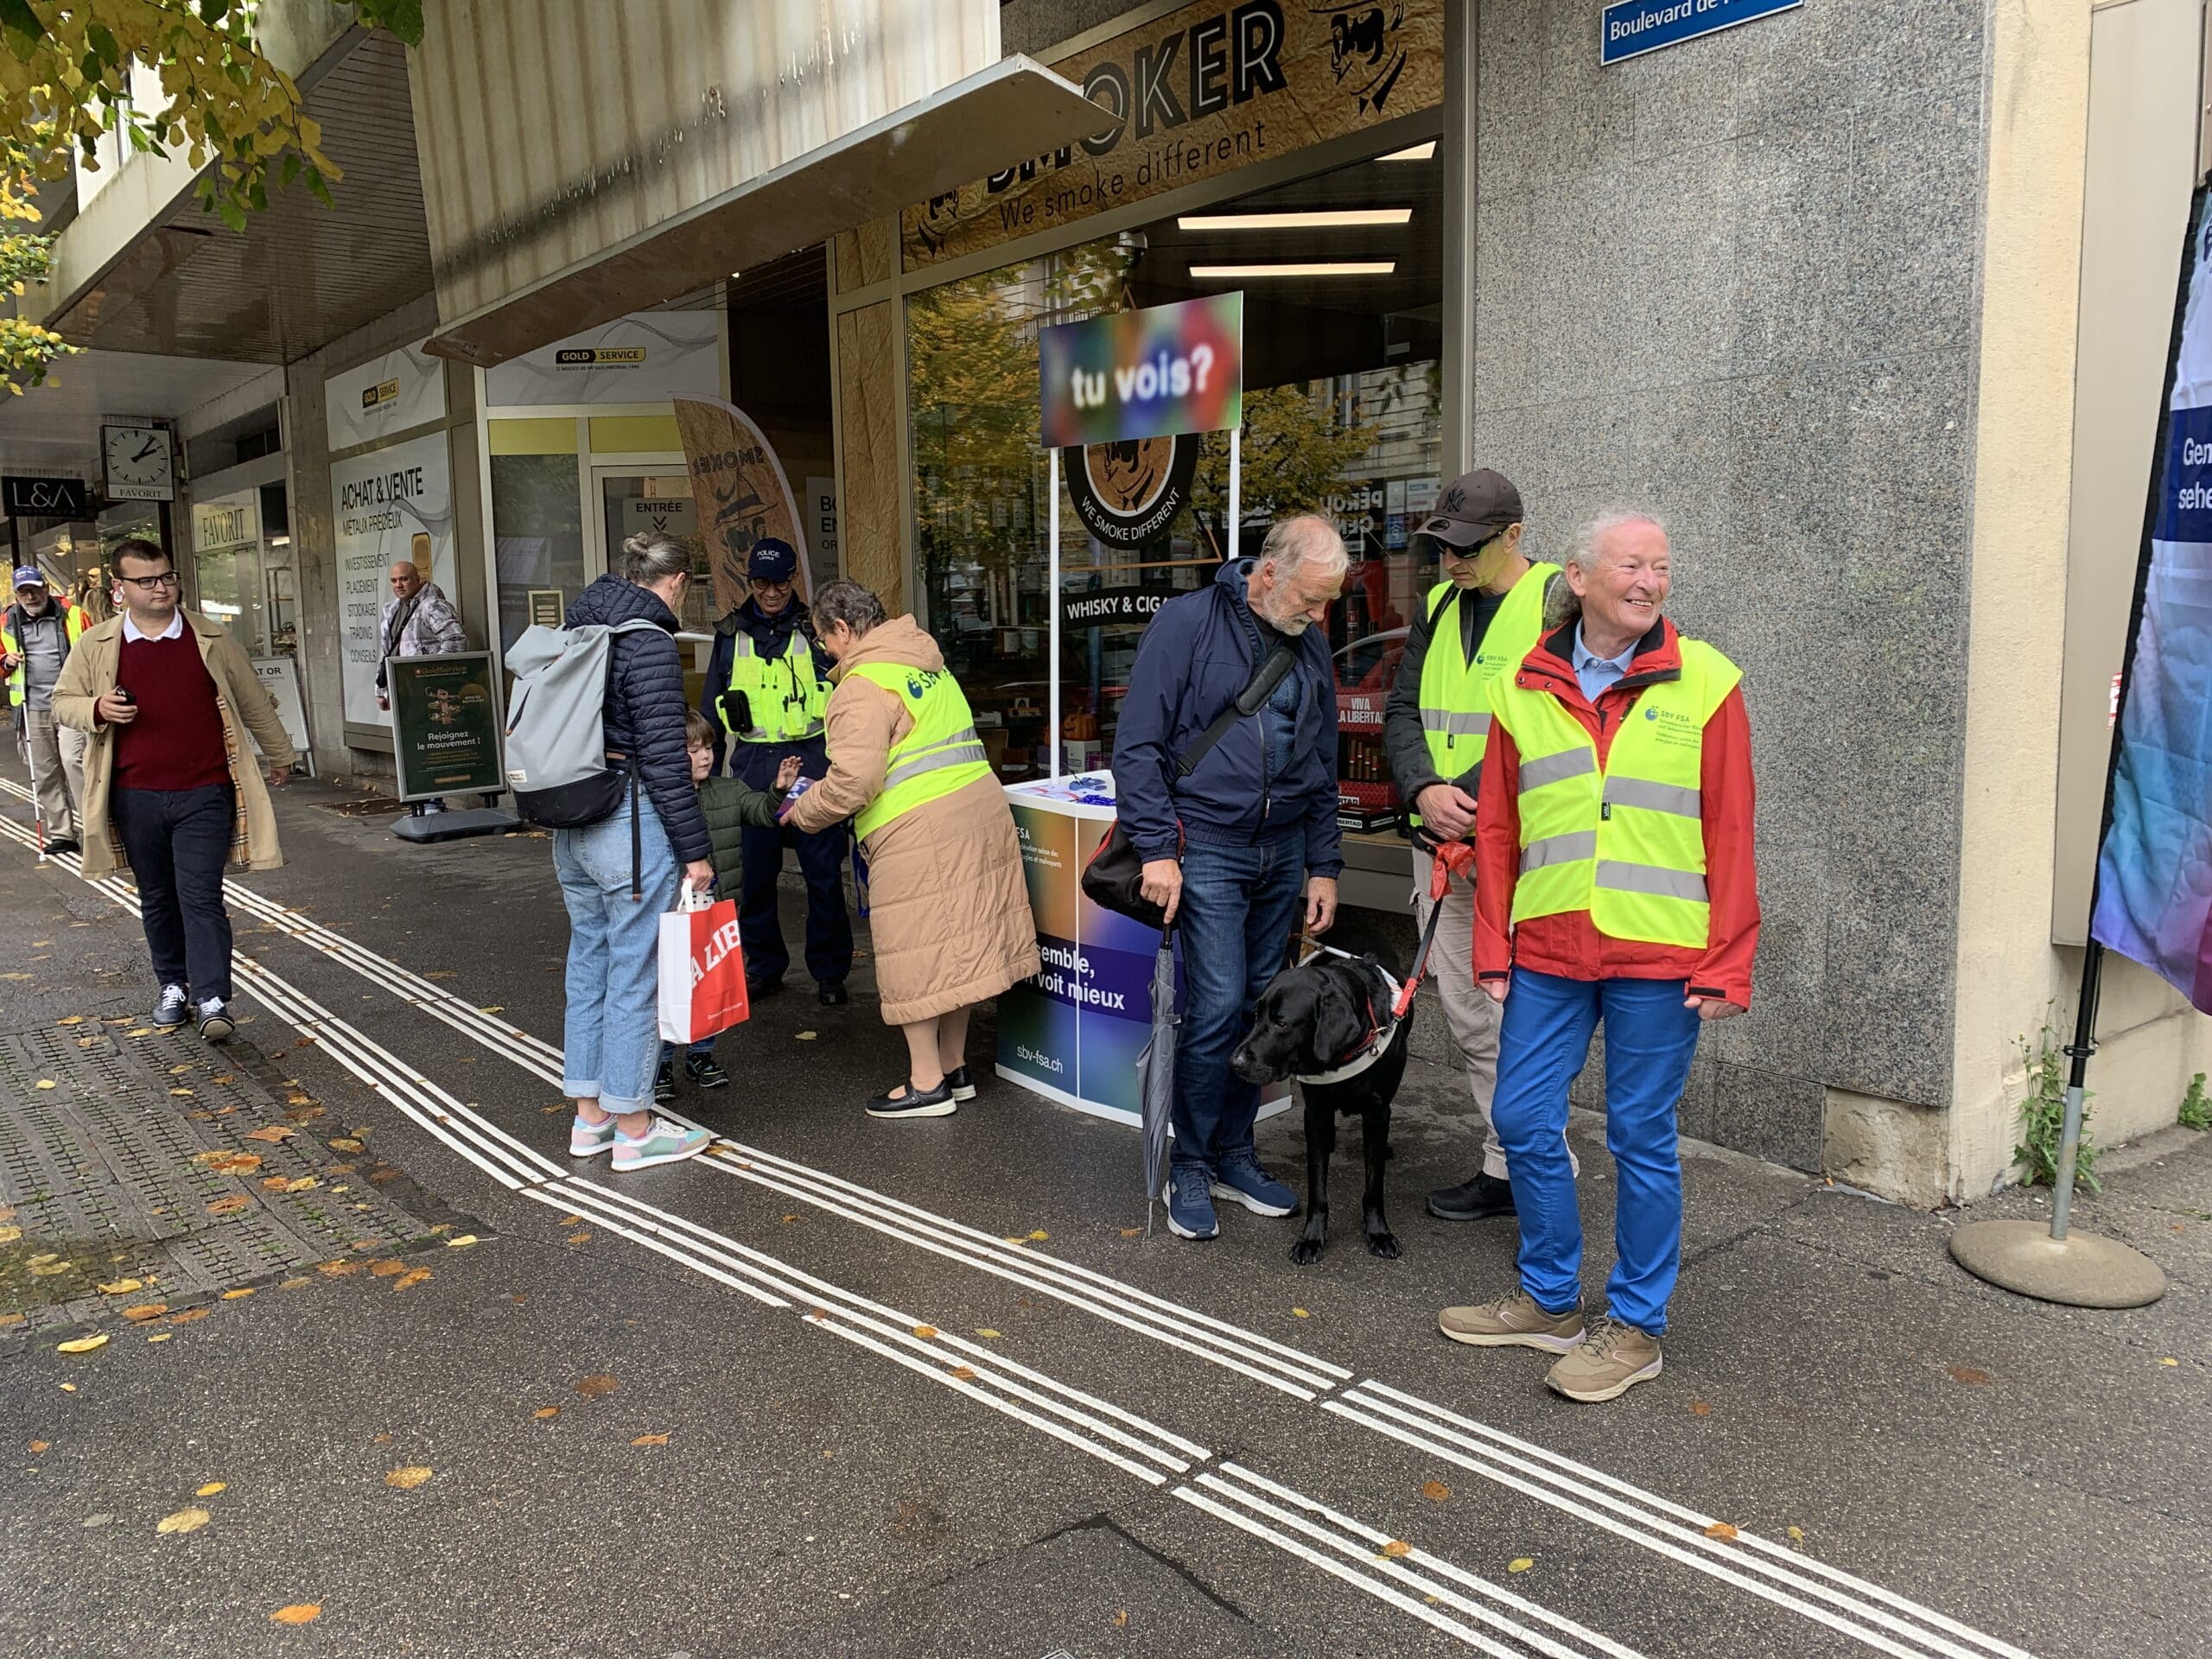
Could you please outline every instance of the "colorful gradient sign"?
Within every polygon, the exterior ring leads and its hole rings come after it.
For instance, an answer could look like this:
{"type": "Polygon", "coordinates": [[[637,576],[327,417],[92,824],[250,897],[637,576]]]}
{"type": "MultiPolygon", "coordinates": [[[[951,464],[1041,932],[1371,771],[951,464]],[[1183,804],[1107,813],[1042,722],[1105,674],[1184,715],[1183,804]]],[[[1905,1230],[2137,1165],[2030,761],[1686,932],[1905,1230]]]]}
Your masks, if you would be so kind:
{"type": "Polygon", "coordinates": [[[1043,329],[1039,337],[1043,444],[1052,449],[1241,427],[1243,293],[1237,292],[1170,305],[1123,312],[1043,329]]]}
{"type": "Polygon", "coordinates": [[[2186,303],[2159,455],[2148,552],[2123,695],[2108,825],[2100,855],[2091,934],[2107,947],[2152,968],[2204,1012],[2212,1012],[2212,249],[2201,188],[2196,198],[2184,278],[2186,303]]]}

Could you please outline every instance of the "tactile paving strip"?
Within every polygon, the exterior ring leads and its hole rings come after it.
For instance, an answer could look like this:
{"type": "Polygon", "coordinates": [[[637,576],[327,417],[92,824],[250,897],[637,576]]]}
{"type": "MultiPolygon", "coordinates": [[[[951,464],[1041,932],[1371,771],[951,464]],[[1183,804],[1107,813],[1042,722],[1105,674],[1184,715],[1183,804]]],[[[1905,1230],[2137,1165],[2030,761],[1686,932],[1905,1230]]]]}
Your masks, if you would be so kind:
{"type": "Polygon", "coordinates": [[[167,1034],[130,1022],[48,1027],[0,1038],[0,1206],[11,1207],[23,1236],[0,1248],[0,1308],[27,1316],[0,1336],[113,1319],[124,1306],[163,1302],[172,1308],[365,1248],[389,1253],[431,1237],[432,1229],[384,1198],[359,1172],[373,1157],[340,1160],[321,1138],[344,1128],[288,1122],[287,1107],[247,1071],[251,1048],[212,1049],[189,1034],[167,1034]],[[298,1131],[274,1143],[248,1137],[273,1125],[298,1131]],[[134,1293],[102,1294],[99,1283],[140,1280],[134,1293]],[[222,1158],[258,1161],[225,1173],[222,1158]]]}

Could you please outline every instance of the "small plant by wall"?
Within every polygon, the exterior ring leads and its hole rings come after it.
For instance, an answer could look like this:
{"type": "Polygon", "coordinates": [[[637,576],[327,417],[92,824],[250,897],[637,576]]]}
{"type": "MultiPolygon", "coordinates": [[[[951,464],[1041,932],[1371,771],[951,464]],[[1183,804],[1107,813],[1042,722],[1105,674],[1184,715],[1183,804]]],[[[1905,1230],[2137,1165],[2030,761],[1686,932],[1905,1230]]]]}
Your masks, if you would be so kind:
{"type": "MultiPolygon", "coordinates": [[[[2045,1024],[2033,1042],[2023,1036],[2019,1040],[2029,1090],[2018,1109],[2020,1141],[2014,1149],[2015,1163],[2022,1168],[2024,1185],[2056,1185],[2063,1127],[2066,1063],[2060,1040],[2050,1024],[2045,1024]]],[[[2085,1093],[2081,1139],[2075,1169],[2079,1186],[2092,1194],[2101,1191],[2093,1172],[2096,1152],[2088,1132],[2090,1094],[2085,1093]]]]}
{"type": "Polygon", "coordinates": [[[2178,1109],[2177,1121],[2181,1127],[2198,1131],[2212,1130],[2212,1099],[2209,1099],[2206,1091],[2206,1073],[2195,1073],[2178,1109]]]}

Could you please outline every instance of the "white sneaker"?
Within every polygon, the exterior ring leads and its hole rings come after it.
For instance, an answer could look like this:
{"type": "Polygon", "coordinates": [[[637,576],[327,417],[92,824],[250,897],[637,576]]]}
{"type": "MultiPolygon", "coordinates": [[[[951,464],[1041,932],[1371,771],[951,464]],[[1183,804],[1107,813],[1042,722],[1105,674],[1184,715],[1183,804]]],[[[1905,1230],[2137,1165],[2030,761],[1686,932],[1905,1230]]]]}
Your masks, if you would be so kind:
{"type": "Polygon", "coordinates": [[[617,1130],[613,1144],[612,1166],[617,1172],[626,1172],[686,1160],[705,1151],[712,1136],[704,1129],[685,1129],[657,1114],[652,1120],[645,1135],[636,1141],[617,1130]]]}

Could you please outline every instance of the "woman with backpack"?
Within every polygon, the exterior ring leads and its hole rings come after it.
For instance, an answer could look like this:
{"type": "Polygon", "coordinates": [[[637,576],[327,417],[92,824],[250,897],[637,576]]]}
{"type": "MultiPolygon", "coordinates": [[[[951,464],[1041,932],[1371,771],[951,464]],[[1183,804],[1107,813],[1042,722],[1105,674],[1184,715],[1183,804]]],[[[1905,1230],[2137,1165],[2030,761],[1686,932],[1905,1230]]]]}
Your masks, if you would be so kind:
{"type": "Polygon", "coordinates": [[[623,576],[601,575],[568,608],[566,626],[649,622],[613,635],[601,718],[607,768],[636,773],[613,814],[590,824],[553,830],[554,861],[572,927],[566,969],[563,1090],[576,1108],[569,1153],[581,1159],[610,1150],[618,1173],[677,1161],[702,1153],[710,1138],[704,1130],[688,1130],[653,1112],[653,1084],[660,1048],[657,1008],[658,921],[676,903],[679,885],[705,890],[714,882],[709,832],[692,785],[686,748],[687,702],[676,632],[690,570],[687,547],[664,532],[633,536],[623,546],[623,576]]]}

